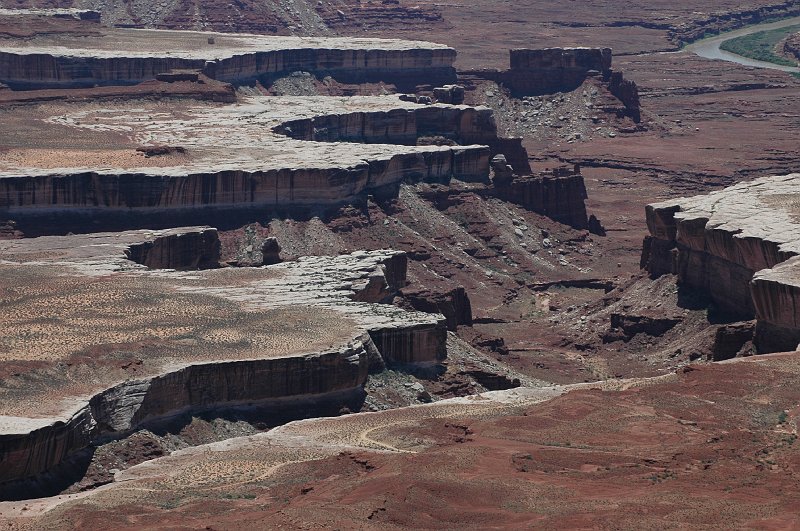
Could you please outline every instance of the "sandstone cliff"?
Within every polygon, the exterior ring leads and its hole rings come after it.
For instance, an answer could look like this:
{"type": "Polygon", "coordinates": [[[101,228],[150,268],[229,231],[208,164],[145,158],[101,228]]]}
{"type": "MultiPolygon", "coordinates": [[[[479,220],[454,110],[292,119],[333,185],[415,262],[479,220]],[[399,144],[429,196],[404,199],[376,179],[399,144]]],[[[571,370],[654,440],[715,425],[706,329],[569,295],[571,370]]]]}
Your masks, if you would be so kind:
{"type": "Polygon", "coordinates": [[[121,435],[154,419],[187,411],[200,412],[205,410],[263,403],[273,400],[321,395],[341,390],[354,390],[363,385],[367,378],[368,356],[363,344],[356,342],[348,348],[299,357],[194,365],[150,379],[126,381],[97,395],[65,421],[58,420],[27,433],[15,433],[7,425],[0,435],[0,461],[3,465],[0,483],[34,476],[50,469],[78,450],[84,448],[100,437],[121,435]]]}
{"type": "Polygon", "coordinates": [[[680,285],[706,292],[721,309],[745,318],[758,319],[756,345],[761,353],[794,348],[800,340],[800,332],[794,281],[798,276],[795,256],[800,255],[800,225],[796,221],[797,189],[800,173],[786,176],[762,178],[703,196],[678,199],[646,206],[647,222],[650,235],[645,241],[642,264],[654,277],[668,272],[677,274],[680,285]]]}
{"type": "Polygon", "coordinates": [[[188,270],[203,269],[219,267],[220,253],[220,243],[216,229],[205,229],[191,232],[177,231],[172,231],[150,240],[140,243],[132,244],[126,251],[126,256],[132,261],[154,269],[167,269],[188,270]]]}
{"type": "Polygon", "coordinates": [[[638,123],[641,118],[638,86],[632,81],[624,78],[623,73],[612,69],[612,52],[610,48],[546,48],[544,49],[515,49],[510,51],[510,68],[506,70],[473,70],[459,73],[466,75],[493,81],[505,86],[514,97],[521,97],[574,91],[590,76],[596,76],[607,86],[612,95],[618,99],[625,107],[620,111],[638,123]]]}
{"type": "Polygon", "coordinates": [[[441,84],[455,81],[455,50],[441,45],[411,41],[367,39],[273,37],[194,32],[106,29],[84,37],[40,35],[28,40],[7,42],[0,46],[0,81],[16,89],[134,84],[173,70],[196,69],[211,78],[236,84],[253,84],[257,79],[265,83],[296,71],[310,72],[320,77],[329,76],[343,82],[353,83],[382,81],[406,87],[421,83],[441,84]],[[108,49],[106,42],[115,42],[118,47],[113,51],[108,49]]]}
{"type": "Polygon", "coordinates": [[[488,181],[489,145],[499,142],[490,109],[442,105],[418,105],[390,97],[333,98],[250,97],[237,106],[192,104],[180,129],[147,105],[137,113],[111,104],[101,112],[64,107],[62,112],[30,125],[41,129],[41,138],[53,148],[63,145],[64,135],[56,137],[51,130],[53,122],[68,129],[73,138],[84,136],[92,143],[96,128],[118,132],[131,140],[119,141],[108,154],[118,161],[120,154],[130,158],[126,167],[114,170],[83,156],[73,167],[55,168],[28,163],[28,151],[17,153],[24,165],[9,160],[0,162],[0,209],[5,209],[7,218],[38,217],[51,225],[72,216],[85,221],[109,212],[117,218],[112,226],[152,226],[157,219],[197,222],[199,212],[207,222],[222,211],[253,209],[261,212],[322,210],[348,203],[363,201],[367,194],[392,196],[401,182],[416,181],[448,182],[453,177],[467,181],[488,181]],[[467,145],[416,145],[419,138],[433,135],[446,136],[467,145]],[[147,146],[181,146],[162,156],[143,157],[141,143],[147,146]]]}
{"type": "Polygon", "coordinates": [[[756,24],[769,20],[796,16],[800,15],[800,6],[793,0],[785,0],[766,5],[753,5],[743,4],[738,9],[699,15],[696,19],[672,27],[669,32],[669,37],[676,45],[680,45],[701,39],[710,33],[715,34],[740,28],[747,25],[756,24]]]}
{"type": "Polygon", "coordinates": [[[24,340],[25,349],[0,365],[0,483],[30,478],[47,471],[98,439],[124,436],[129,431],[177,414],[257,405],[286,412],[310,401],[354,401],[360,396],[370,367],[413,364],[424,367],[438,363],[446,356],[446,321],[442,315],[406,311],[388,303],[406,283],[406,256],[392,251],[359,252],[335,257],[307,257],[262,268],[228,268],[183,272],[174,269],[205,266],[218,259],[219,243],[215,229],[197,228],[38,238],[0,242],[0,285],[23,287],[29,298],[12,297],[6,302],[13,310],[0,317],[0,345],[15,345],[24,340]],[[35,340],[26,339],[26,322],[52,321],[35,340]],[[53,304],[66,296],[71,299],[67,307],[53,304]]]}
{"type": "Polygon", "coordinates": [[[529,210],[545,215],[555,220],[575,228],[584,229],[588,227],[588,220],[585,204],[587,194],[583,178],[579,171],[574,171],[567,168],[560,168],[550,172],[537,174],[530,176],[520,176],[504,181],[495,178],[494,183],[497,191],[497,195],[505,200],[518,204],[529,210]]]}

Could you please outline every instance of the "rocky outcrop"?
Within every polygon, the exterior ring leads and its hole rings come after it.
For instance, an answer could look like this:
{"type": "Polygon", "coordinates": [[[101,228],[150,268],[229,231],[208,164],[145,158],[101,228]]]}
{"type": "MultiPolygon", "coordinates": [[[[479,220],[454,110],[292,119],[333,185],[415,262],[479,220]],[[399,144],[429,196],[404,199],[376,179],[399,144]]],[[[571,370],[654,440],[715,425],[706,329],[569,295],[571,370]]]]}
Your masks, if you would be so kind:
{"type": "Polygon", "coordinates": [[[638,123],[641,119],[640,102],[638,88],[635,82],[631,80],[625,79],[622,72],[612,72],[609,79],[608,84],[610,92],[622,103],[633,121],[638,123]]]}
{"type": "Polygon", "coordinates": [[[0,361],[0,483],[23,479],[49,470],[71,455],[101,438],[123,436],[133,430],[178,414],[253,406],[286,410],[303,403],[360,394],[370,367],[412,365],[423,368],[435,365],[446,357],[446,321],[443,315],[409,311],[388,304],[406,284],[406,255],[395,251],[358,252],[334,257],[307,257],[262,268],[225,268],[188,272],[174,271],[179,266],[196,267],[219,250],[216,230],[202,227],[181,229],[35,238],[0,242],[0,287],[36,286],[39,294],[33,299],[10,298],[0,331],[2,344],[14,344],[25,331],[25,319],[47,319],[58,328],[25,340],[26,350],[21,359],[0,361]],[[52,301],[69,299],[69,309],[54,309],[52,301]]]}
{"type": "Polygon", "coordinates": [[[733,358],[743,353],[743,349],[754,340],[756,325],[755,321],[743,322],[719,326],[716,330],[713,345],[708,357],[713,361],[721,361],[733,358]]]}
{"type": "Polygon", "coordinates": [[[362,343],[353,343],[349,348],[300,357],[195,365],[150,379],[124,382],[97,395],[65,421],[57,421],[26,433],[10,433],[7,427],[0,435],[0,461],[2,468],[0,483],[35,476],[57,465],[70,455],[102,437],[120,436],[155,419],[187,412],[198,412],[259,403],[266,406],[270,400],[285,400],[292,397],[302,398],[336,391],[357,389],[366,381],[368,365],[367,353],[362,343]]]}
{"type": "Polygon", "coordinates": [[[783,43],[783,51],[784,55],[797,61],[800,62],[800,33],[795,33],[787,38],[783,43]]]}
{"type": "Polygon", "coordinates": [[[102,32],[71,41],[44,35],[25,41],[16,41],[0,46],[0,80],[15,89],[133,84],[176,70],[196,70],[213,79],[238,84],[251,84],[260,79],[265,84],[296,71],[310,72],[321,77],[330,76],[342,82],[353,83],[382,81],[412,87],[420,83],[447,83],[455,80],[454,62],[456,51],[445,46],[412,41],[370,39],[364,40],[335,38],[325,39],[218,34],[195,32],[153,32],[142,30],[105,28],[102,32]],[[117,42],[119,47],[111,52],[103,46],[102,42],[117,42]],[[190,44],[196,42],[209,43],[200,47],[190,44]]]}
{"type": "MultiPolygon", "coordinates": [[[[110,105],[102,114],[103,125],[136,139],[148,138],[145,148],[124,143],[114,153],[134,151],[126,169],[108,169],[87,157],[80,167],[56,168],[0,164],[0,209],[7,209],[9,220],[27,217],[59,218],[47,224],[66,226],[69,215],[81,222],[94,222],[107,212],[112,227],[151,226],[160,219],[179,224],[198,221],[198,214],[209,222],[222,211],[254,209],[263,212],[307,212],[363,201],[367,195],[393,196],[401,182],[426,181],[445,183],[454,177],[466,181],[487,182],[490,145],[498,138],[490,109],[441,105],[421,106],[403,102],[394,97],[328,98],[250,97],[240,105],[190,108],[180,131],[167,120],[149,119],[146,126],[127,110],[110,105]],[[434,134],[448,136],[468,145],[416,145],[417,138],[434,134]],[[167,151],[155,157],[163,146],[180,146],[180,151],[167,151]]],[[[75,136],[90,135],[98,120],[85,119],[79,110],[75,116],[69,114],[48,118],[71,128],[75,136]]],[[[45,135],[50,122],[37,123],[45,135]]],[[[45,225],[44,221],[32,224],[31,230],[45,225]]]]}
{"type": "Polygon", "coordinates": [[[181,230],[167,231],[163,234],[150,240],[131,245],[125,252],[129,259],[150,268],[159,269],[193,270],[219,267],[220,255],[220,242],[216,229],[203,229],[196,231],[186,232],[181,230]]]}
{"type": "Polygon", "coordinates": [[[460,85],[449,84],[442,87],[435,87],[433,90],[434,97],[437,102],[447,104],[460,105],[464,103],[465,92],[465,88],[460,85]]]}
{"type": "Polygon", "coordinates": [[[758,322],[755,342],[759,349],[767,352],[788,351],[796,350],[800,344],[800,312],[797,307],[800,300],[800,258],[794,257],[772,268],[759,271],[755,274],[751,284],[751,291],[758,322]]]}
{"type": "Polygon", "coordinates": [[[579,86],[591,71],[599,73],[610,73],[612,58],[611,48],[547,48],[545,49],[515,49],[510,51],[510,69],[505,73],[504,83],[514,95],[534,95],[573,90],[579,86]]]}
{"type": "Polygon", "coordinates": [[[318,4],[316,8],[329,28],[348,35],[347,30],[355,27],[362,31],[369,30],[385,33],[388,27],[403,28],[418,30],[421,25],[429,25],[444,20],[437,5],[395,0],[383,0],[379,2],[373,2],[351,1],[342,3],[318,4]]]}
{"type": "Polygon", "coordinates": [[[416,310],[431,313],[441,314],[445,317],[448,330],[455,331],[459,325],[472,325],[472,316],[471,303],[465,289],[461,285],[448,290],[436,290],[412,287],[401,290],[403,303],[416,310]]]}
{"type": "Polygon", "coordinates": [[[509,186],[514,177],[514,168],[508,162],[506,158],[502,153],[493,157],[490,163],[492,171],[492,181],[496,187],[500,187],[509,186]]]}
{"type": "Polygon", "coordinates": [[[491,108],[444,105],[428,105],[409,109],[397,109],[386,112],[368,112],[327,115],[304,119],[287,121],[275,128],[274,132],[300,140],[331,142],[385,143],[392,144],[415,145],[420,137],[440,137],[451,140],[461,145],[479,144],[488,145],[497,140],[497,128],[491,108]]]}
{"type": "Polygon", "coordinates": [[[659,317],[644,315],[632,315],[628,314],[612,313],[611,316],[610,331],[604,337],[604,342],[609,342],[621,339],[627,342],[636,335],[641,333],[656,337],[662,336],[681,322],[681,318],[667,317],[659,317]]]}
{"type": "Polygon", "coordinates": [[[636,122],[640,122],[641,116],[638,88],[634,81],[625,79],[622,72],[612,70],[612,52],[610,48],[546,48],[544,49],[515,49],[510,51],[510,68],[506,70],[495,70],[487,69],[459,72],[459,74],[473,78],[490,80],[505,86],[513,96],[517,98],[572,91],[576,89],[590,76],[598,78],[623,105],[623,109],[610,109],[615,112],[629,117],[636,122]]]}
{"type": "Polygon", "coordinates": [[[576,228],[584,229],[588,227],[588,220],[585,205],[587,194],[584,181],[579,168],[572,169],[562,166],[551,171],[527,176],[517,176],[510,180],[504,179],[495,182],[497,195],[503,199],[576,228]]]}
{"type": "Polygon", "coordinates": [[[455,149],[433,148],[427,151],[376,158],[351,167],[310,168],[290,168],[260,171],[224,170],[182,175],[180,170],[153,169],[150,173],[107,172],[93,171],[31,177],[9,177],[0,179],[0,204],[12,214],[36,213],[47,209],[126,209],[129,214],[162,211],[166,209],[188,209],[204,207],[298,207],[333,206],[357,201],[359,196],[408,180],[427,180],[435,182],[446,182],[455,175],[465,180],[484,180],[488,172],[489,149],[479,146],[468,146],[455,149]]]}
{"type": "Polygon", "coordinates": [[[261,247],[262,259],[262,265],[272,265],[281,262],[280,254],[281,248],[278,240],[274,237],[269,237],[264,240],[261,247]]]}
{"type": "Polygon", "coordinates": [[[800,327],[796,286],[800,273],[796,256],[800,254],[800,225],[796,217],[796,206],[800,201],[797,188],[800,183],[800,173],[786,176],[763,178],[740,184],[703,196],[684,198],[648,205],[646,212],[650,236],[645,241],[642,265],[654,276],[669,273],[677,274],[680,285],[708,293],[712,300],[724,311],[747,318],[756,318],[758,322],[755,344],[758,352],[769,352],[796,346],[800,327]]]}

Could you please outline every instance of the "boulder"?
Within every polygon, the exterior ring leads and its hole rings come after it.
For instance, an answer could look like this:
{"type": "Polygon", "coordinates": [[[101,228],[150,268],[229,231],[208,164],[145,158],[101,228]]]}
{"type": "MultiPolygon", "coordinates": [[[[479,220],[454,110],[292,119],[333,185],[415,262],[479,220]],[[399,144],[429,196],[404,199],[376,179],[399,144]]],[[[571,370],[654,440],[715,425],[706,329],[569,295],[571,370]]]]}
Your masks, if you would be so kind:
{"type": "Polygon", "coordinates": [[[434,98],[439,103],[458,105],[464,104],[465,88],[460,85],[446,85],[442,87],[437,87],[433,89],[434,98]]]}
{"type": "Polygon", "coordinates": [[[514,176],[513,169],[507,162],[505,155],[499,154],[493,157],[490,164],[493,174],[493,183],[497,186],[505,186],[509,185],[514,176]]]}
{"type": "Polygon", "coordinates": [[[262,259],[262,265],[273,265],[281,262],[280,254],[281,250],[281,247],[276,237],[269,237],[264,240],[261,247],[262,259]]]}

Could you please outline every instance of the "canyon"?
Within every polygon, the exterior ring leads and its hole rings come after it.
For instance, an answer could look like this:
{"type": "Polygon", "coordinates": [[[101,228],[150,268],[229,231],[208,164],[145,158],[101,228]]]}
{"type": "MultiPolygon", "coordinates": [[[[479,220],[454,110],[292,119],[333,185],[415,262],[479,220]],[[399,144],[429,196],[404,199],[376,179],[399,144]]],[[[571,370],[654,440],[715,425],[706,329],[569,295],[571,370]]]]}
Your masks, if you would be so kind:
{"type": "Polygon", "coordinates": [[[798,525],[796,353],[800,338],[796,249],[797,109],[800,81],[792,75],[704,57],[684,45],[718,32],[799,13],[793,2],[640,3],[567,5],[545,2],[416,5],[400,1],[158,4],[0,0],[0,128],[0,214],[0,520],[13,529],[117,527],[297,528],[790,527],[798,525]]]}
{"type": "Polygon", "coordinates": [[[364,252],[327,258],[313,257],[254,269],[214,268],[196,271],[198,265],[211,267],[221,248],[215,229],[200,228],[159,231],[24,239],[2,244],[4,292],[18,294],[5,299],[4,328],[3,349],[15,357],[3,367],[3,432],[0,438],[3,483],[33,477],[48,470],[97,439],[128,432],[151,420],[185,411],[255,404],[280,399],[284,410],[291,407],[290,399],[305,400],[343,392],[356,398],[337,398],[352,406],[365,382],[370,366],[434,364],[445,357],[446,328],[440,315],[406,311],[380,302],[390,300],[406,283],[406,256],[397,252],[364,252]],[[54,310],[54,302],[65,297],[72,299],[68,307],[54,310]],[[238,330],[223,324],[235,314],[238,330]],[[205,256],[205,263],[189,262],[187,256],[205,256]],[[107,332],[86,334],[97,327],[107,332]],[[39,338],[35,341],[25,340],[31,333],[39,338]]]}

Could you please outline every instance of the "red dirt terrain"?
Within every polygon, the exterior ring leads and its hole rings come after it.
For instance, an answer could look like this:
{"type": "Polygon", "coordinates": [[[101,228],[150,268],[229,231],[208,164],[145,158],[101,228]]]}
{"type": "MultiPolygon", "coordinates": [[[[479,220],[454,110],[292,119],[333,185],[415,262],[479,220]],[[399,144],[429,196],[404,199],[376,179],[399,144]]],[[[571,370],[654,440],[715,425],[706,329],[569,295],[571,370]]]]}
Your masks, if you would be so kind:
{"type": "MultiPolygon", "coordinates": [[[[399,419],[393,412],[347,416],[315,426],[315,421],[304,421],[294,429],[295,436],[306,432],[308,445],[323,431],[335,455],[321,459],[295,455],[267,476],[244,475],[235,483],[213,470],[253,454],[244,438],[187,460],[165,458],[144,469],[122,482],[41,513],[43,504],[18,502],[0,507],[12,528],[48,527],[181,528],[383,528],[603,528],[607,529],[728,528],[786,529],[800,526],[800,458],[796,433],[800,399],[795,383],[800,372],[799,356],[790,354],[708,366],[691,366],[667,378],[636,382],[614,389],[580,388],[540,404],[484,408],[441,410],[446,403],[412,410],[399,419]],[[357,446],[336,452],[334,441],[348,440],[344,434],[365,429],[357,446]],[[382,451],[357,449],[375,443],[382,451]]],[[[282,451],[279,435],[271,443],[277,456],[282,451]]]]}

